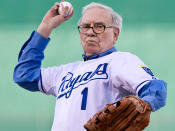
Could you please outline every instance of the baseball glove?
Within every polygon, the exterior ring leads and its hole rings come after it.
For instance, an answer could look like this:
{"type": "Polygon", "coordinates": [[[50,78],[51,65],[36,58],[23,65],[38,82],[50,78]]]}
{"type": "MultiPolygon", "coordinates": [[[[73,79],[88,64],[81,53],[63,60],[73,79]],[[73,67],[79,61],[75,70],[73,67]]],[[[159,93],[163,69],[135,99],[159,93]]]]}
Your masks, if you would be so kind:
{"type": "Polygon", "coordinates": [[[107,104],[105,108],[95,114],[92,119],[89,120],[84,126],[84,128],[88,131],[140,131],[144,129],[149,124],[150,118],[151,109],[148,103],[135,96],[127,96],[117,102],[111,104],[107,104]]]}

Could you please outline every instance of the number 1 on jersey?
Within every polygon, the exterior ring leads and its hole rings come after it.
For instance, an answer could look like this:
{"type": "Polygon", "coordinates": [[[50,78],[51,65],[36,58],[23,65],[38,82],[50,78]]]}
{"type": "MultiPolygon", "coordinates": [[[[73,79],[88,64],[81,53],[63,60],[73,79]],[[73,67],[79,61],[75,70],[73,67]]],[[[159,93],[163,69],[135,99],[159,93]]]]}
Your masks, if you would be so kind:
{"type": "Polygon", "coordinates": [[[88,92],[88,88],[86,86],[86,89],[85,87],[81,93],[83,95],[82,99],[81,110],[86,110],[87,98],[88,92]]]}

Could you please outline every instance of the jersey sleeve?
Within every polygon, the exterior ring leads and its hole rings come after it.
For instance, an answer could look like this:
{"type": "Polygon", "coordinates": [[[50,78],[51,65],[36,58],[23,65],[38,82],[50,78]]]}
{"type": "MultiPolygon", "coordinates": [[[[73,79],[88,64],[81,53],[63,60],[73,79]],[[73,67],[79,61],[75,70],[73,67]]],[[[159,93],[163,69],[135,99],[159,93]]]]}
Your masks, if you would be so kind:
{"type": "Polygon", "coordinates": [[[44,93],[48,95],[51,95],[49,94],[56,96],[57,92],[56,94],[56,86],[60,75],[62,71],[61,65],[60,67],[54,67],[42,68],[41,71],[41,78],[39,82],[39,90],[44,93]]]}
{"type": "Polygon", "coordinates": [[[136,95],[140,98],[149,103],[152,109],[152,111],[155,111],[159,109],[164,106],[165,106],[166,102],[167,90],[167,83],[162,80],[158,80],[154,75],[150,69],[136,56],[129,53],[123,53],[119,60],[121,64],[117,64],[113,63],[113,67],[114,66],[112,69],[113,73],[113,80],[115,85],[120,87],[124,89],[132,94],[136,95]],[[118,69],[119,71],[115,70],[118,69]]]}
{"type": "Polygon", "coordinates": [[[119,86],[124,89],[128,91],[133,94],[138,94],[138,92],[145,84],[151,80],[156,79],[151,71],[138,57],[130,53],[121,53],[117,60],[113,60],[112,68],[112,72],[113,82],[116,86],[119,86]],[[116,61],[120,61],[118,62],[116,64],[116,61]],[[151,72],[148,72],[149,71],[151,72]]]}

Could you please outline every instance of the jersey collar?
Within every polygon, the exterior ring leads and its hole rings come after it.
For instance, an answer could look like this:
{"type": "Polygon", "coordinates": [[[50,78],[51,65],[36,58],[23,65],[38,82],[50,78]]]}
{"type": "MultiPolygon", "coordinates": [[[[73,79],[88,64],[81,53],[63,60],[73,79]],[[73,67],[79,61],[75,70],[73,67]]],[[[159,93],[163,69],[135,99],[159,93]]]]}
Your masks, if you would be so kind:
{"type": "Polygon", "coordinates": [[[88,57],[84,54],[82,56],[84,60],[85,61],[94,59],[102,57],[117,51],[115,47],[112,47],[112,48],[106,51],[94,56],[88,57]]]}

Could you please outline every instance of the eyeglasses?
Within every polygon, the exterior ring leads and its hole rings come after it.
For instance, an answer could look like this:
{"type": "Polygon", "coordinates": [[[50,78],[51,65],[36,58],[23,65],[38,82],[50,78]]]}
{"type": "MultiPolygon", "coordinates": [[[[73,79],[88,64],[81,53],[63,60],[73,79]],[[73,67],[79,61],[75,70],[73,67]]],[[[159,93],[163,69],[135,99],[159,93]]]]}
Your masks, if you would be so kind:
{"type": "Polygon", "coordinates": [[[85,33],[91,28],[92,28],[93,32],[97,34],[103,33],[104,32],[106,28],[112,28],[115,26],[106,26],[102,24],[95,24],[91,27],[90,25],[86,24],[78,26],[78,29],[80,33],[85,33]]]}

